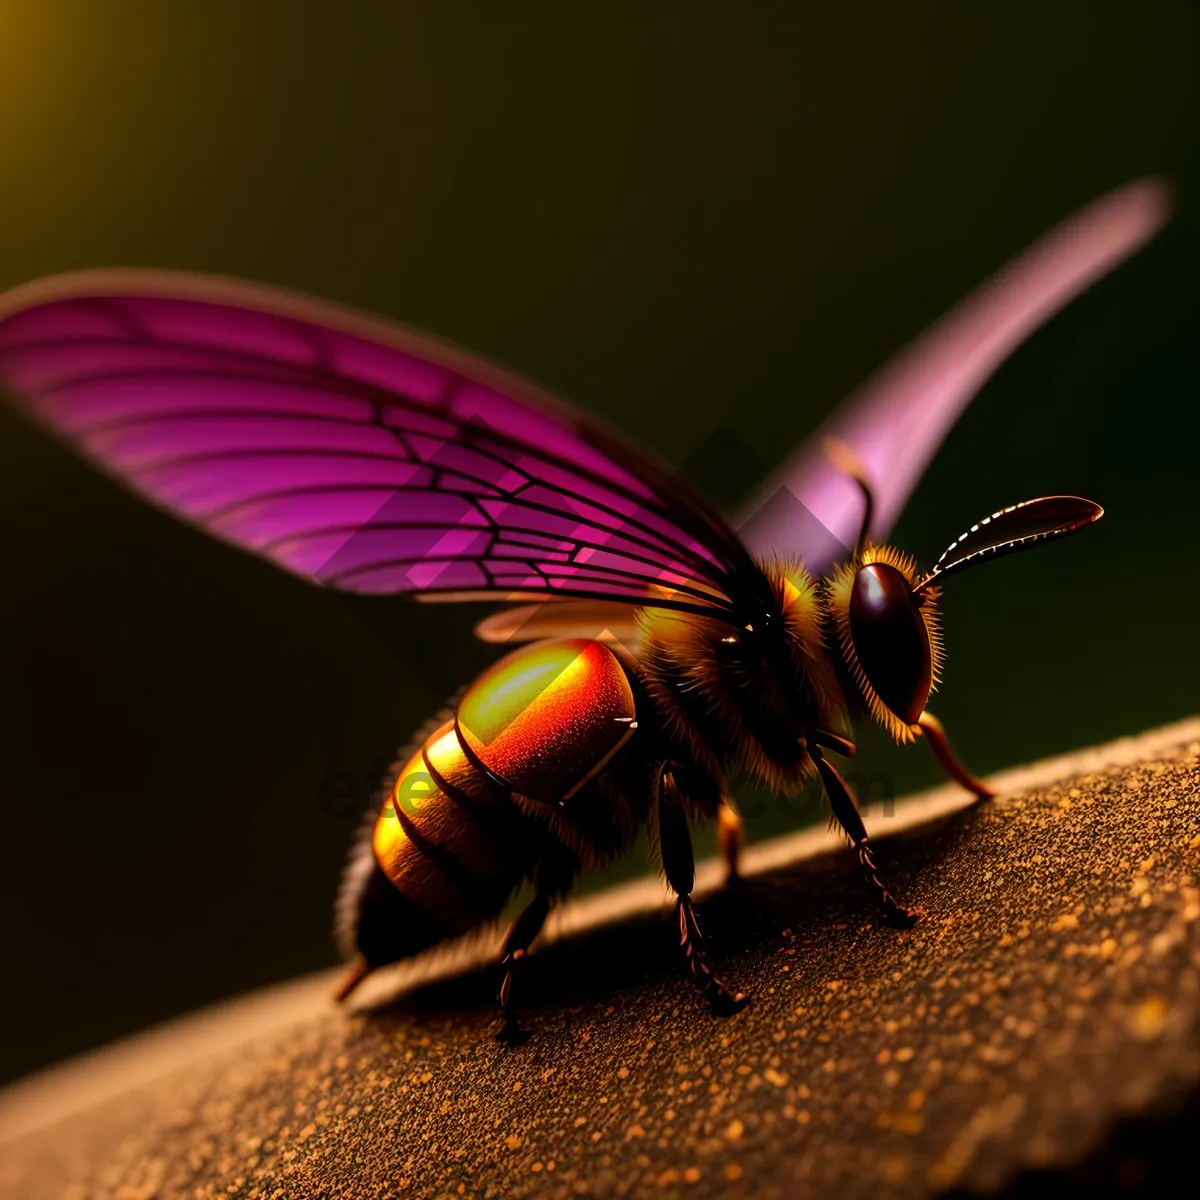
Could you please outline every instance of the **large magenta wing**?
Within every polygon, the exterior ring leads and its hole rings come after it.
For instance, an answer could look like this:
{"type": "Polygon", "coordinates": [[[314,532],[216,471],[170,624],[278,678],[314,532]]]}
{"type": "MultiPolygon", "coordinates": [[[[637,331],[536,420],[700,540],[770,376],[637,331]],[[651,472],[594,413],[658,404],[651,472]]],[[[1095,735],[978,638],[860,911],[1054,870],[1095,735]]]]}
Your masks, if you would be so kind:
{"type": "MultiPolygon", "coordinates": [[[[885,540],[936,450],[968,404],[996,368],[1029,335],[1086,288],[1132,254],[1162,226],[1169,209],[1169,190],[1158,181],[1142,180],[1125,186],[1086,207],[1050,232],[983,285],[870,379],[818,432],[851,446],[867,470],[876,500],[870,534],[876,540],[885,540]]],[[[757,493],[737,525],[742,539],[754,554],[799,557],[813,573],[823,573],[853,547],[864,514],[860,489],[828,460],[817,436],[807,441],[757,493]]]]}
{"type": "Polygon", "coordinates": [[[32,414],[133,490],[207,531],[322,585],[364,593],[414,593],[428,599],[573,597],[726,610],[728,581],[745,562],[745,551],[717,516],[641,453],[538,389],[460,351],[383,321],[272,289],[169,272],[84,272],[40,281],[0,297],[0,383],[32,414]]]}

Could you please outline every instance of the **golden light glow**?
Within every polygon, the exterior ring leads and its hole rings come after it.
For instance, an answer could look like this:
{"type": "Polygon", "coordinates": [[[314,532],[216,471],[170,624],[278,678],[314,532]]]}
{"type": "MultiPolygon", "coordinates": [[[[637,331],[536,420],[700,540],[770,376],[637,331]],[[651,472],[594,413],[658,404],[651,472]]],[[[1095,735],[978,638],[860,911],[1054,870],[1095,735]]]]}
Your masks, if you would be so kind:
{"type": "Polygon", "coordinates": [[[502,659],[480,677],[461,700],[456,725],[465,745],[492,774],[523,795],[550,802],[562,799],[627,737],[636,714],[632,692],[626,675],[612,652],[598,642],[582,639],[564,639],[525,646],[502,659]]]}

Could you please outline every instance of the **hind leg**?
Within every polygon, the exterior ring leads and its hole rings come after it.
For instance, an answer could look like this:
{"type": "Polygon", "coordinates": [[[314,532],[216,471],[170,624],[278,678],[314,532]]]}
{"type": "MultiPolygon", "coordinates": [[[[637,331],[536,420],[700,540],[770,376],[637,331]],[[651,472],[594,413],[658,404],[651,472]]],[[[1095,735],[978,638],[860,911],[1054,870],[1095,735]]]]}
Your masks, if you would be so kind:
{"type": "Polygon", "coordinates": [[[510,1047],[514,1047],[525,1041],[529,1035],[521,1029],[517,1020],[513,998],[514,980],[518,966],[542,928],[551,908],[551,896],[540,890],[515,920],[508,933],[502,950],[500,963],[504,972],[497,998],[501,1026],[496,1035],[497,1040],[510,1047]]]}
{"type": "Polygon", "coordinates": [[[514,989],[524,959],[543,927],[546,919],[553,907],[570,889],[579,869],[579,863],[572,853],[556,848],[548,851],[531,873],[535,895],[515,919],[508,932],[501,952],[500,963],[503,973],[497,997],[499,1024],[496,1039],[511,1048],[524,1042],[529,1036],[520,1026],[517,1018],[514,989]]]}

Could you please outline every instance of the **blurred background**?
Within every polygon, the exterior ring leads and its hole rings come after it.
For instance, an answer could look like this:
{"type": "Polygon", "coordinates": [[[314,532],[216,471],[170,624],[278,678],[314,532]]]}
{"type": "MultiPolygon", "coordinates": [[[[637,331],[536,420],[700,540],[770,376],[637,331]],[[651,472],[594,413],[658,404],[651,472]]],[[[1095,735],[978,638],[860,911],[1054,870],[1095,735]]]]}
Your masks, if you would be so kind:
{"type": "MultiPolygon", "coordinates": [[[[945,599],[948,669],[937,707],[968,763],[982,772],[1150,727],[1196,711],[1200,654],[1197,478],[1200,284],[1200,11],[1188,0],[1153,3],[760,5],[591,3],[502,5],[420,0],[383,3],[0,2],[0,288],[67,268],[130,264],[230,273],[310,291],[435,331],[535,378],[636,435],[730,509],[867,374],[1020,249],[1079,205],[1138,174],[1166,174],[1180,192],[1175,219],[1163,236],[1038,333],[993,379],[949,438],[894,536],[926,565],[968,523],[1004,504],[1056,490],[1096,497],[1109,516],[1085,536],[963,576],[945,599]]],[[[414,727],[490,658],[467,632],[478,614],[324,593],[152,512],[0,405],[0,535],[8,548],[0,595],[0,887],[3,896],[2,1079],[215,999],[333,962],[329,905],[373,777],[414,727]]],[[[902,792],[940,778],[925,747],[899,751],[868,735],[861,753],[902,792]]],[[[776,809],[750,823],[751,838],[781,832],[790,821],[776,809]]]]}

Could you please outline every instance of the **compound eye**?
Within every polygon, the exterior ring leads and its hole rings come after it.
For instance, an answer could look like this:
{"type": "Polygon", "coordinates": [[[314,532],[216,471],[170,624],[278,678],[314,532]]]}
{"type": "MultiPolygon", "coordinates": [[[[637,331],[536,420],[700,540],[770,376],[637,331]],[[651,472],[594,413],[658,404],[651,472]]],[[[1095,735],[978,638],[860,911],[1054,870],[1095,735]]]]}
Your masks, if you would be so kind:
{"type": "Polygon", "coordinates": [[[854,580],[849,607],[849,625],[855,652],[868,680],[883,703],[906,724],[914,724],[925,707],[932,685],[932,658],[928,630],[908,581],[898,569],[877,561],[859,569],[854,580]]]}

